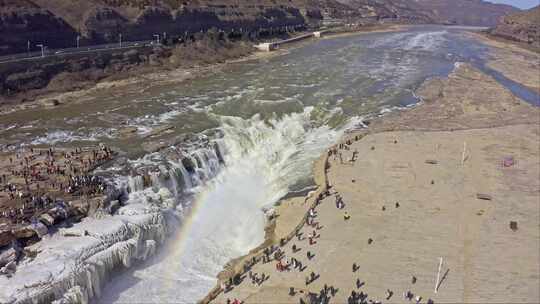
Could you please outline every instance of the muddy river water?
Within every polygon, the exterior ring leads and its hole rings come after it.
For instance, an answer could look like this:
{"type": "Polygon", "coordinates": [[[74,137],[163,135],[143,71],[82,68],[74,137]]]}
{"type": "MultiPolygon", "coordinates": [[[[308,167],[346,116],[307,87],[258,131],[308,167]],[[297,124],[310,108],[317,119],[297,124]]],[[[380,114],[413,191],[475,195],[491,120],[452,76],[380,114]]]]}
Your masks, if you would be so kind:
{"type": "Polygon", "coordinates": [[[246,253],[263,241],[265,219],[263,211],[289,192],[309,190],[313,183],[310,176],[313,161],[348,129],[362,127],[362,119],[413,106],[418,101],[413,92],[426,78],[449,75],[457,62],[469,62],[491,75],[517,95],[531,102],[537,101],[539,96],[484,66],[484,62],[489,58],[489,47],[469,37],[462,28],[422,26],[399,32],[373,33],[354,36],[328,38],[306,43],[292,49],[284,55],[233,64],[211,75],[178,84],[157,87],[141,92],[128,92],[120,96],[103,94],[90,103],[73,103],[45,109],[30,109],[0,116],[0,149],[7,150],[30,144],[50,144],[65,146],[103,142],[123,152],[122,160],[99,171],[127,189],[126,204],[151,204],[152,194],[163,188],[168,189],[179,204],[170,210],[172,233],[170,239],[155,257],[114,277],[107,285],[99,302],[171,302],[192,303],[203,297],[216,281],[215,276],[230,259],[246,253]],[[150,154],[153,143],[167,148],[150,154]],[[134,133],[124,137],[121,130],[130,126],[134,133]],[[141,171],[150,176],[151,183],[144,182],[141,171]]]}

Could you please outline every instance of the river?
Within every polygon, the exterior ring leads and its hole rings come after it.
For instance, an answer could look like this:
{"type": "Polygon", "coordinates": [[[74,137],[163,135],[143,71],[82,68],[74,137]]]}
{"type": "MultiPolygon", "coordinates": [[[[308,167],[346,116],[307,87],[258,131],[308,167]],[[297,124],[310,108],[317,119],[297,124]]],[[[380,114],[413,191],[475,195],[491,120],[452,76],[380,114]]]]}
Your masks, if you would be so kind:
{"type": "Polygon", "coordinates": [[[98,301],[102,303],[120,302],[154,303],[159,302],[192,303],[203,297],[216,283],[215,276],[230,259],[246,253],[263,241],[265,218],[262,211],[290,192],[304,191],[312,186],[311,171],[312,162],[348,129],[361,127],[363,119],[412,106],[418,101],[413,92],[426,78],[449,75],[457,62],[468,62],[494,77],[518,96],[534,102],[538,96],[486,67],[484,63],[489,54],[489,47],[469,37],[462,28],[422,26],[399,32],[375,33],[322,39],[293,47],[284,55],[233,64],[208,76],[174,85],[159,86],[143,92],[132,91],[113,96],[104,93],[90,104],[80,103],[66,104],[53,109],[28,109],[1,118],[0,149],[10,149],[29,143],[37,144],[76,145],[103,142],[123,152],[122,160],[100,171],[130,192],[126,203],[143,206],[151,203],[158,191],[168,189],[178,205],[170,210],[172,235],[156,256],[112,278],[98,301]],[[129,126],[136,128],[136,136],[120,137],[120,130],[129,126]],[[159,143],[167,148],[155,153],[146,152],[149,143],[159,143]],[[146,136],[164,125],[171,129],[152,137],[146,136]],[[151,186],[143,182],[142,173],[150,174],[151,186]]]}

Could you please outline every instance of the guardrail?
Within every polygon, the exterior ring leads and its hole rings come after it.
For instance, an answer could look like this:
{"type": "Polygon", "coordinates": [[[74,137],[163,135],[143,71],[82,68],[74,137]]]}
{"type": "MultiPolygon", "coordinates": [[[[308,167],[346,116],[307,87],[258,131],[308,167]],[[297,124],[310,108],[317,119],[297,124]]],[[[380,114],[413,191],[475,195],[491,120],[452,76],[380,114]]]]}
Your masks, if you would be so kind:
{"type": "Polygon", "coordinates": [[[48,50],[44,51],[43,56],[41,52],[22,53],[11,55],[4,56],[0,57],[0,64],[5,63],[9,63],[21,61],[32,60],[38,60],[42,58],[57,56],[59,57],[68,55],[77,54],[87,53],[99,51],[105,51],[127,49],[132,48],[147,47],[157,45],[156,41],[145,40],[145,41],[124,42],[120,45],[119,43],[111,44],[107,44],[88,46],[82,46],[78,48],[74,47],[75,48],[58,49],[48,50]]]}

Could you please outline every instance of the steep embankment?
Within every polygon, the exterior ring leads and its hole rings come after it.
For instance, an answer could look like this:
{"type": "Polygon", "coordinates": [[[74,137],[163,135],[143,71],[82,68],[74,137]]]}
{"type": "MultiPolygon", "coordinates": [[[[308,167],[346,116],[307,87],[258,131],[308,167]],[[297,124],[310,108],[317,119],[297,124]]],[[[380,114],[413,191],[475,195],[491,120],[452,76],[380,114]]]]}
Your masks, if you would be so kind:
{"type": "Polygon", "coordinates": [[[0,0],[0,55],[27,51],[27,40],[31,41],[31,50],[37,50],[35,42],[45,43],[49,48],[72,47],[76,45],[76,36],[81,35],[81,45],[118,42],[121,34],[123,41],[153,40],[156,33],[171,38],[179,37],[185,34],[208,30],[213,27],[223,30],[239,29],[248,30],[277,27],[302,25],[306,23],[307,19],[321,17],[317,9],[300,1],[269,1],[265,0],[247,1],[208,1],[204,0],[194,1],[160,0],[155,1],[137,0],[129,0],[123,1],[109,0],[0,0]]]}
{"type": "Polygon", "coordinates": [[[137,47],[128,49],[119,49],[107,51],[85,52],[60,56],[51,56],[35,60],[19,61],[0,64],[0,105],[31,101],[51,93],[60,93],[90,87],[100,81],[124,79],[167,69],[188,68],[198,65],[205,65],[223,62],[250,54],[253,48],[248,41],[240,40],[231,40],[223,34],[215,31],[211,31],[205,34],[199,33],[174,46],[137,47]]]}
{"type": "Polygon", "coordinates": [[[495,28],[492,29],[491,34],[508,39],[526,43],[536,48],[540,48],[540,6],[536,7],[526,11],[512,14],[501,19],[495,28]]]}
{"type": "Polygon", "coordinates": [[[39,51],[38,44],[44,44],[49,49],[75,47],[79,38],[81,50],[87,50],[85,46],[123,41],[155,40],[157,34],[165,47],[143,47],[143,42],[131,50],[121,49],[96,52],[81,52],[51,56],[37,60],[8,62],[0,65],[0,104],[30,100],[45,93],[66,91],[84,87],[110,76],[127,78],[136,67],[138,74],[144,69],[172,68],[200,63],[214,63],[239,57],[251,51],[247,43],[235,43],[269,36],[286,35],[291,31],[304,28],[311,19],[320,20],[322,16],[316,7],[302,0],[211,1],[145,0],[0,0],[0,55],[26,52],[30,45],[30,51],[39,51]],[[192,58],[190,63],[184,58],[192,58]]]}

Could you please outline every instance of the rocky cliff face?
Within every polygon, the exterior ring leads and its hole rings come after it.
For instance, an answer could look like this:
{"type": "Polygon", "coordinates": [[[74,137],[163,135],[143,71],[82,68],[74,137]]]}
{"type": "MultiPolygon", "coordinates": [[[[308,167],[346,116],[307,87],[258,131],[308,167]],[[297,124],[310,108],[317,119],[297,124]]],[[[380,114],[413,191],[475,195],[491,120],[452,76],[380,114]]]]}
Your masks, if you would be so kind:
{"type": "Polygon", "coordinates": [[[46,42],[49,47],[55,48],[67,45],[76,39],[77,34],[75,30],[66,23],[63,19],[40,7],[29,1],[23,0],[0,0],[0,55],[21,52],[26,52],[30,42],[30,50],[35,51],[38,49],[36,45],[46,42]]]}
{"type": "Polygon", "coordinates": [[[493,26],[500,17],[516,10],[510,6],[494,4],[478,0],[282,0],[108,0],[0,0],[0,55],[25,52],[30,40],[32,52],[40,49],[35,46],[42,43],[51,48],[62,48],[76,46],[76,36],[81,36],[81,45],[119,42],[121,34],[123,41],[152,40],[156,34],[178,37],[186,33],[205,31],[213,27],[223,30],[254,30],[297,25],[304,25],[311,20],[319,20],[324,17],[339,18],[351,18],[390,19],[408,23],[433,23],[493,26]]]}
{"type": "Polygon", "coordinates": [[[241,29],[245,31],[287,26],[305,25],[310,18],[321,18],[322,16],[316,7],[308,5],[302,1],[274,0],[235,1],[225,0],[206,0],[190,1],[167,0],[0,0],[0,55],[27,51],[27,40],[32,41],[32,50],[37,51],[34,41],[46,44],[49,48],[75,47],[77,35],[81,35],[81,45],[119,42],[121,34],[123,40],[152,40],[156,34],[178,37],[186,33],[193,33],[207,30],[214,27],[223,30],[241,29]]]}
{"type": "Polygon", "coordinates": [[[207,7],[182,7],[174,10],[164,6],[148,6],[143,8],[135,18],[129,19],[118,11],[108,7],[102,7],[96,8],[86,14],[82,27],[82,34],[91,41],[100,43],[107,42],[116,42],[120,34],[127,40],[152,40],[155,34],[173,36],[180,36],[186,33],[191,33],[208,30],[212,28],[223,30],[241,29],[246,30],[287,26],[305,25],[305,20],[299,9],[292,7],[278,7],[246,8],[238,9],[231,6],[207,7]]]}
{"type": "Polygon", "coordinates": [[[492,34],[508,39],[526,43],[536,48],[540,48],[540,6],[536,7],[526,11],[512,14],[501,19],[497,26],[491,30],[492,34]]]}
{"type": "Polygon", "coordinates": [[[0,105],[31,101],[50,93],[58,93],[90,87],[101,80],[119,80],[147,73],[182,67],[186,68],[223,62],[248,55],[253,51],[252,42],[240,39],[231,40],[224,34],[214,30],[204,33],[198,33],[179,44],[172,46],[139,47],[128,49],[116,49],[52,56],[31,60],[9,62],[0,64],[0,105]]]}

